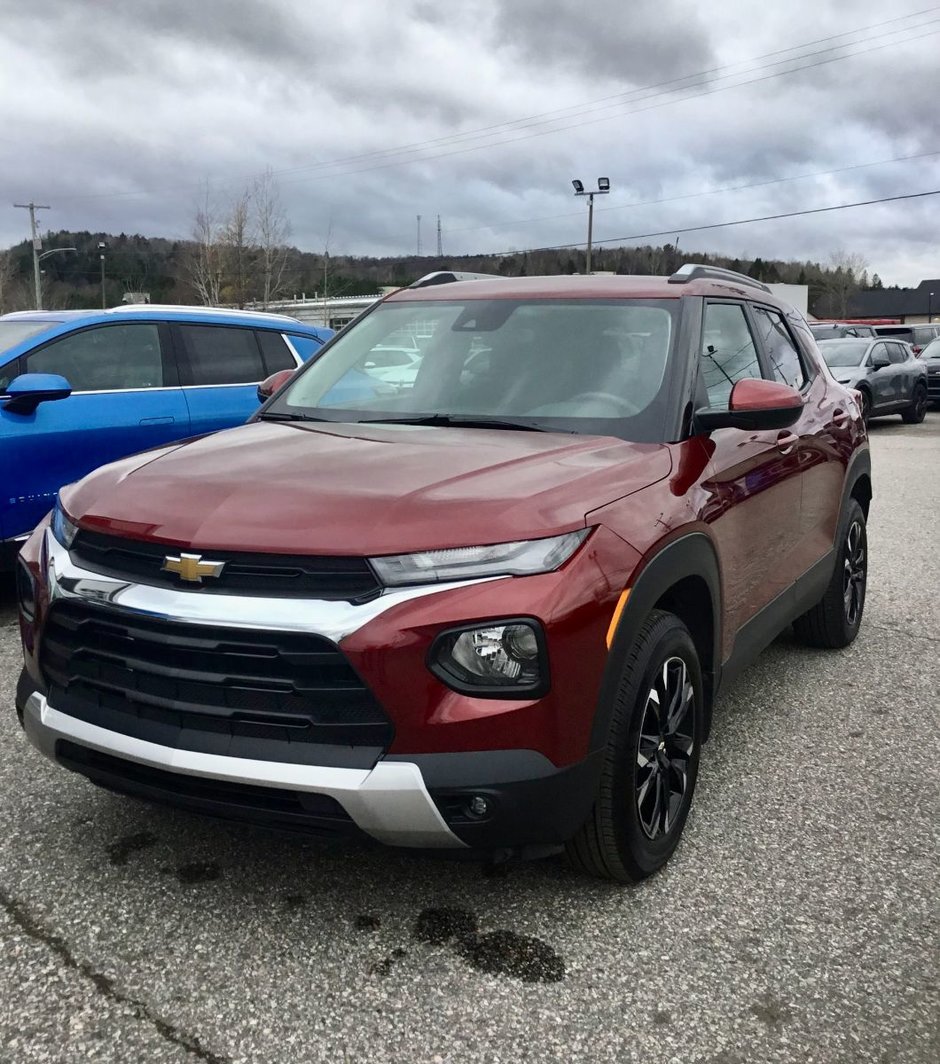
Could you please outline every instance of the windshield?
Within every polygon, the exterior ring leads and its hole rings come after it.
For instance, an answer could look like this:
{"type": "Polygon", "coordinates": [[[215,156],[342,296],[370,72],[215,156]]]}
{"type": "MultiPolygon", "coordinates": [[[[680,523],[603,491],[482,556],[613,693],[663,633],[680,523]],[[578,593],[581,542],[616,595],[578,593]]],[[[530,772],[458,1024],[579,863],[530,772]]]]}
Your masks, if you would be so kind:
{"type": "Polygon", "coordinates": [[[924,349],[921,354],[921,358],[924,359],[940,358],[940,338],[937,338],[929,343],[924,349]]]}
{"type": "Polygon", "coordinates": [[[52,328],[60,323],[52,321],[0,321],[0,353],[6,352],[25,340],[39,333],[52,328]]]}
{"type": "Polygon", "coordinates": [[[639,441],[662,440],[668,405],[669,366],[675,337],[679,300],[493,300],[385,302],[341,335],[261,417],[304,418],[342,422],[390,422],[456,424],[498,422],[498,427],[613,435],[639,441]],[[407,373],[398,367],[410,361],[407,373]]]}
{"type": "Polygon", "coordinates": [[[819,348],[827,364],[831,367],[853,367],[859,365],[870,346],[869,341],[853,339],[827,340],[819,344],[819,348]]]}

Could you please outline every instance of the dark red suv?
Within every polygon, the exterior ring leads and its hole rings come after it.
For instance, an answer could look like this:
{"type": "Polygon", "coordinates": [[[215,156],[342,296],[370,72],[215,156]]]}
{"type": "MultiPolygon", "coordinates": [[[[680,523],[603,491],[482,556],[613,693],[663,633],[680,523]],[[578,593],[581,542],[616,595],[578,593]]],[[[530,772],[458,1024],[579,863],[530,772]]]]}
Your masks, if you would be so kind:
{"type": "Polygon", "coordinates": [[[685,823],[716,697],[729,680],[789,623],[814,646],[843,647],[856,637],[864,605],[871,460],[854,396],[830,377],[802,317],[752,279],[706,267],[688,265],[671,278],[563,277],[458,281],[436,274],[388,297],[343,331],[269,400],[249,425],[110,464],[62,492],[57,508],[24,547],[18,574],[25,666],[16,701],[29,739],[45,754],[106,788],[211,813],[334,835],[357,832],[391,844],[532,855],[565,846],[574,863],[592,874],[633,881],[654,872],[674,850],[685,823]],[[378,351],[406,343],[422,352],[414,380],[393,386],[370,375],[378,351]]]}

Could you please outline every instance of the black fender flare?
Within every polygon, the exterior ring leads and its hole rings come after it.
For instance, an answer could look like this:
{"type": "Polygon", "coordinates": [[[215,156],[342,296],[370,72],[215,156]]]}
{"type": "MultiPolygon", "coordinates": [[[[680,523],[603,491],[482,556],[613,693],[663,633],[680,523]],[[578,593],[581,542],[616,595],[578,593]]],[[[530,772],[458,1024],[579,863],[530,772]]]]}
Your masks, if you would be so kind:
{"type": "Polygon", "coordinates": [[[643,623],[661,597],[680,581],[691,576],[703,579],[711,597],[713,642],[711,668],[703,667],[707,715],[709,715],[716,677],[720,670],[722,600],[720,570],[717,554],[712,540],[704,532],[691,532],[665,545],[644,565],[630,587],[630,593],[617,624],[605,667],[591,732],[589,750],[593,752],[606,747],[615,697],[621,674],[623,662],[643,623]]]}
{"type": "Polygon", "coordinates": [[[838,542],[839,530],[841,529],[849,498],[853,497],[856,486],[863,477],[868,480],[869,488],[869,497],[871,497],[871,459],[869,447],[856,448],[847,464],[840,507],[839,523],[837,529],[835,546],[838,542]]]}

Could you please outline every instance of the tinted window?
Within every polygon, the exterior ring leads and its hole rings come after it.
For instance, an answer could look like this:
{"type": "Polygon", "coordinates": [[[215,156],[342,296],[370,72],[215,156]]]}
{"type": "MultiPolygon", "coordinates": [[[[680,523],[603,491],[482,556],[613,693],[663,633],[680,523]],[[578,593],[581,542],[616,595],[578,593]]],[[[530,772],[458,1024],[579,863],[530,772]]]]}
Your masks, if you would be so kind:
{"type": "Polygon", "coordinates": [[[216,385],[259,382],[267,376],[253,330],[245,328],[201,325],[179,325],[177,329],[182,341],[185,358],[181,371],[183,382],[194,385],[216,385]]]}
{"type": "Polygon", "coordinates": [[[705,312],[702,351],[702,368],[710,406],[714,408],[726,408],[733,385],[740,379],[762,377],[756,349],[742,306],[737,304],[707,304],[705,312]]]}
{"type": "Polygon", "coordinates": [[[885,344],[888,350],[888,356],[891,362],[897,364],[907,361],[907,353],[905,349],[898,344],[892,343],[885,344]]]}
{"type": "Polygon", "coordinates": [[[148,321],[95,327],[68,335],[25,357],[26,372],[59,374],[67,378],[74,392],[162,387],[164,383],[162,360],[158,326],[148,321]]]}
{"type": "Polygon", "coordinates": [[[757,330],[765,352],[770,362],[773,379],[797,389],[802,388],[806,381],[806,376],[798,350],[781,314],[776,311],[755,306],[754,311],[757,330]]]}
{"type": "Polygon", "coordinates": [[[256,335],[262,351],[265,370],[265,374],[269,375],[284,369],[293,369],[296,365],[295,359],[282,335],[273,331],[259,330],[256,335]]]}

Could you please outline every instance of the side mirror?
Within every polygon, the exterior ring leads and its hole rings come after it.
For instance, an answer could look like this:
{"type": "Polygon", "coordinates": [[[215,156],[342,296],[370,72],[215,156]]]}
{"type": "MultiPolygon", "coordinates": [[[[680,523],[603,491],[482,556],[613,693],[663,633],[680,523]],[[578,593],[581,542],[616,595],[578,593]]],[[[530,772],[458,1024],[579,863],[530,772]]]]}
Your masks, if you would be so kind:
{"type": "Polygon", "coordinates": [[[71,395],[72,389],[68,380],[58,374],[26,373],[14,378],[7,387],[4,396],[0,398],[4,410],[14,413],[26,415],[34,413],[37,406],[42,402],[64,399],[71,395]]]}
{"type": "Polygon", "coordinates": [[[873,359],[873,369],[877,370],[885,368],[891,364],[889,359],[885,356],[878,356],[873,359]]]}
{"type": "Polygon", "coordinates": [[[259,402],[264,403],[290,379],[294,375],[295,370],[289,369],[285,369],[272,374],[259,384],[257,390],[257,395],[259,402]]]}
{"type": "Polygon", "coordinates": [[[730,396],[728,409],[724,410],[705,408],[696,411],[693,417],[693,428],[695,432],[708,432],[720,428],[730,427],[754,431],[781,429],[792,425],[799,417],[803,408],[803,400],[798,391],[787,385],[763,379],[744,378],[735,384],[730,396]]]}

